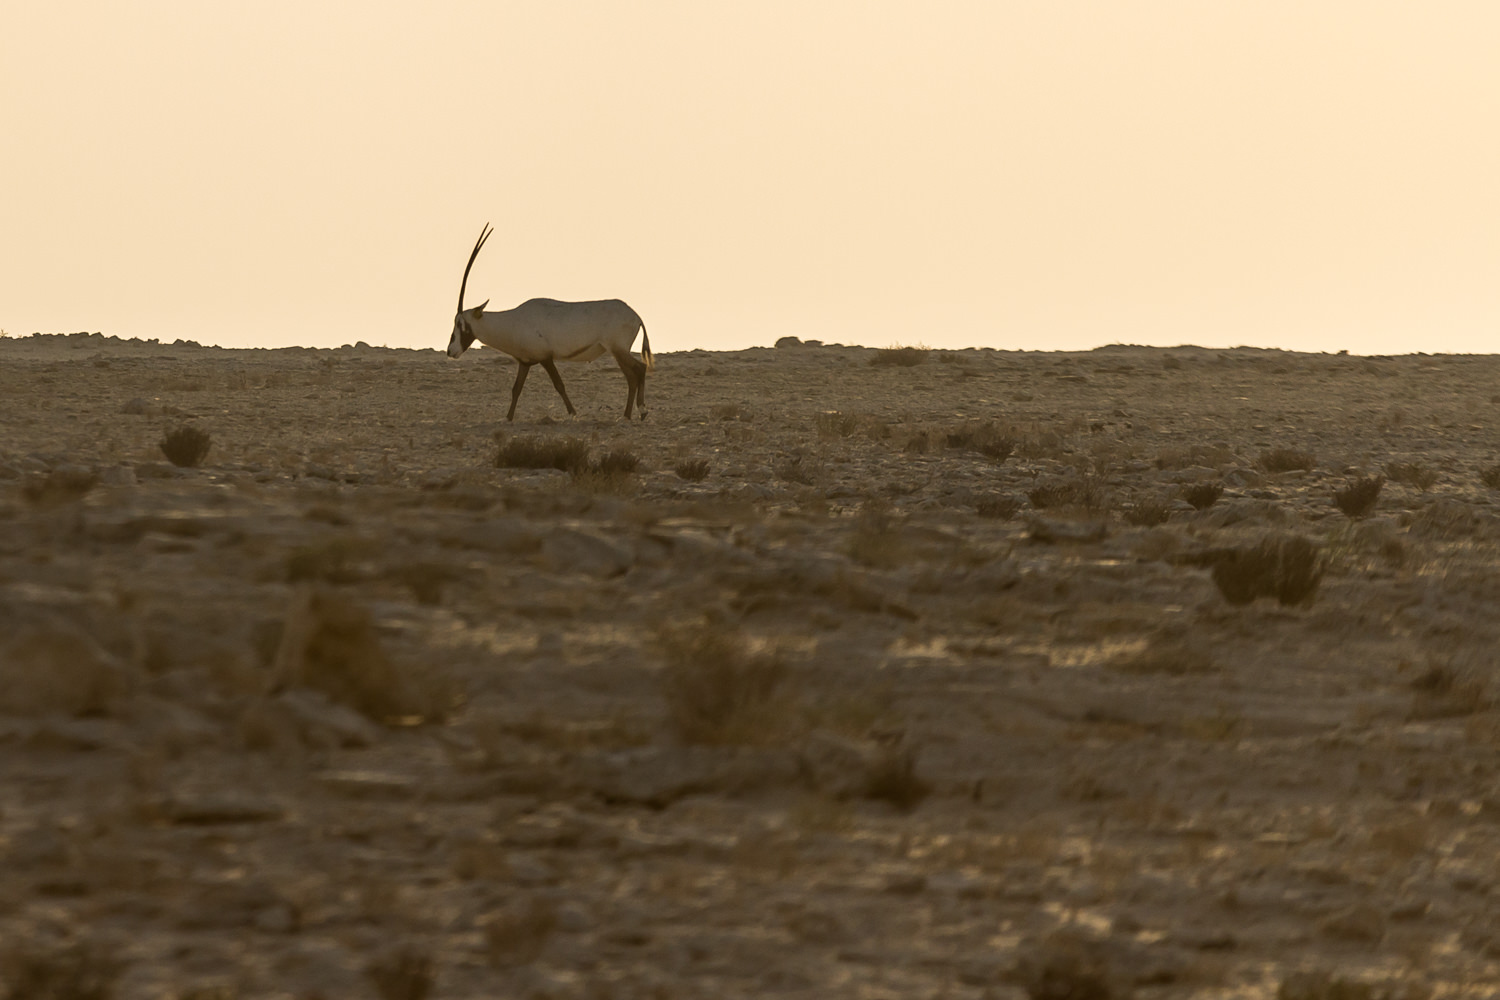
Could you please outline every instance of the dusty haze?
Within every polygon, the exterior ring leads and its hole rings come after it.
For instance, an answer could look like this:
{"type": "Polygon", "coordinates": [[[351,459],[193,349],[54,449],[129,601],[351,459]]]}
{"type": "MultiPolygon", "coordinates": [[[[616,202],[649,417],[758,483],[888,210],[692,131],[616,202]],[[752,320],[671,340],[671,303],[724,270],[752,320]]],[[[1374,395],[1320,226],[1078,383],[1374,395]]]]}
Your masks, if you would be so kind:
{"type": "Polygon", "coordinates": [[[1500,141],[1493,126],[1500,97],[1500,12],[1486,3],[1335,3],[943,4],[920,11],[901,4],[443,4],[432,10],[372,2],[352,21],[345,5],[56,4],[6,12],[0,46],[6,141],[0,190],[0,330],[81,331],[237,346],[373,344],[442,348],[465,254],[484,220],[499,228],[470,287],[502,307],[533,296],[626,299],[643,314],[660,350],[740,348],[790,335],[850,343],[1074,349],[1112,342],[1238,344],[1371,353],[1491,350],[1500,314],[1500,141]]]}

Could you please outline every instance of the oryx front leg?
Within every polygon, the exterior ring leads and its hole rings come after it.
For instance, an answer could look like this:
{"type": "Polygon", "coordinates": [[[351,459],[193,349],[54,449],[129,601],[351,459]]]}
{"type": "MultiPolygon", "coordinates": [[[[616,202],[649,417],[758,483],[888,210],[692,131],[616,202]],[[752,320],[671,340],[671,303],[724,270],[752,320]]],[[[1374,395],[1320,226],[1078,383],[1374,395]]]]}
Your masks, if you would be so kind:
{"type": "Polygon", "coordinates": [[[518,372],[512,388],[512,398],[507,420],[513,423],[519,397],[532,364],[518,361],[518,372]]]}
{"type": "Polygon", "coordinates": [[[553,361],[550,359],[540,362],[549,375],[554,386],[564,402],[569,415],[575,415],[576,411],[568,396],[563,383],[553,361]]]}

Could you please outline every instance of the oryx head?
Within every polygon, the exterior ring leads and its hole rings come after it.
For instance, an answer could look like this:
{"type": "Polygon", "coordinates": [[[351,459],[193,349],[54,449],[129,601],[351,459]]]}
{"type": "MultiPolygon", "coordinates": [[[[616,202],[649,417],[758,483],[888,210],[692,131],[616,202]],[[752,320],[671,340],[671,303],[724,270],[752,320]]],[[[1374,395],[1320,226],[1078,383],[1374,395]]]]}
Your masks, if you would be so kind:
{"type": "Polygon", "coordinates": [[[480,250],[494,229],[486,224],[470,255],[462,280],[455,322],[447,352],[449,358],[457,358],[469,347],[475,338],[473,326],[481,317],[488,300],[472,309],[465,310],[464,301],[467,279],[473,264],[480,250]]]}

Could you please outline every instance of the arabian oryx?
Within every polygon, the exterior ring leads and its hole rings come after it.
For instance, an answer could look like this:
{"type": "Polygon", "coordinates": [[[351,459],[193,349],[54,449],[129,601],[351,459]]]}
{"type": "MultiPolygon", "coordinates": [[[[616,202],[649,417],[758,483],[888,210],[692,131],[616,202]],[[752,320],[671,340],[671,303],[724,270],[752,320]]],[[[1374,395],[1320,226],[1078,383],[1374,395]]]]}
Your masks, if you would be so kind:
{"type": "Polygon", "coordinates": [[[487,224],[471,253],[461,285],[458,307],[447,355],[457,359],[476,339],[515,358],[519,366],[507,419],[513,422],[519,397],[531,367],[539,363],[549,375],[569,414],[576,414],[554,362],[589,362],[608,351],[615,359],[629,384],[624,418],[630,419],[633,407],[639,402],[641,419],[645,419],[645,376],[655,365],[642,319],[622,300],[567,302],[543,298],[531,299],[512,309],[485,313],[487,302],[471,309],[464,309],[466,282],[475,259],[493,229],[487,224]],[[632,357],[630,352],[638,329],[642,337],[641,359],[632,357]]]}

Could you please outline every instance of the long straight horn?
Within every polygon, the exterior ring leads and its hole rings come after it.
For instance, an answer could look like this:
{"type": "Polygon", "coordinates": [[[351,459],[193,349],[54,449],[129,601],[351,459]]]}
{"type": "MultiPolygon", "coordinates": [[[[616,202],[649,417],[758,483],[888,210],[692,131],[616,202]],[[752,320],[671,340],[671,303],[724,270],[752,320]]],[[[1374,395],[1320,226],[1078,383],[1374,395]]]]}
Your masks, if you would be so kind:
{"type": "Polygon", "coordinates": [[[458,303],[458,311],[462,312],[464,308],[464,301],[467,279],[475,259],[489,236],[494,231],[487,222],[472,251],[464,272],[458,303]]]}

